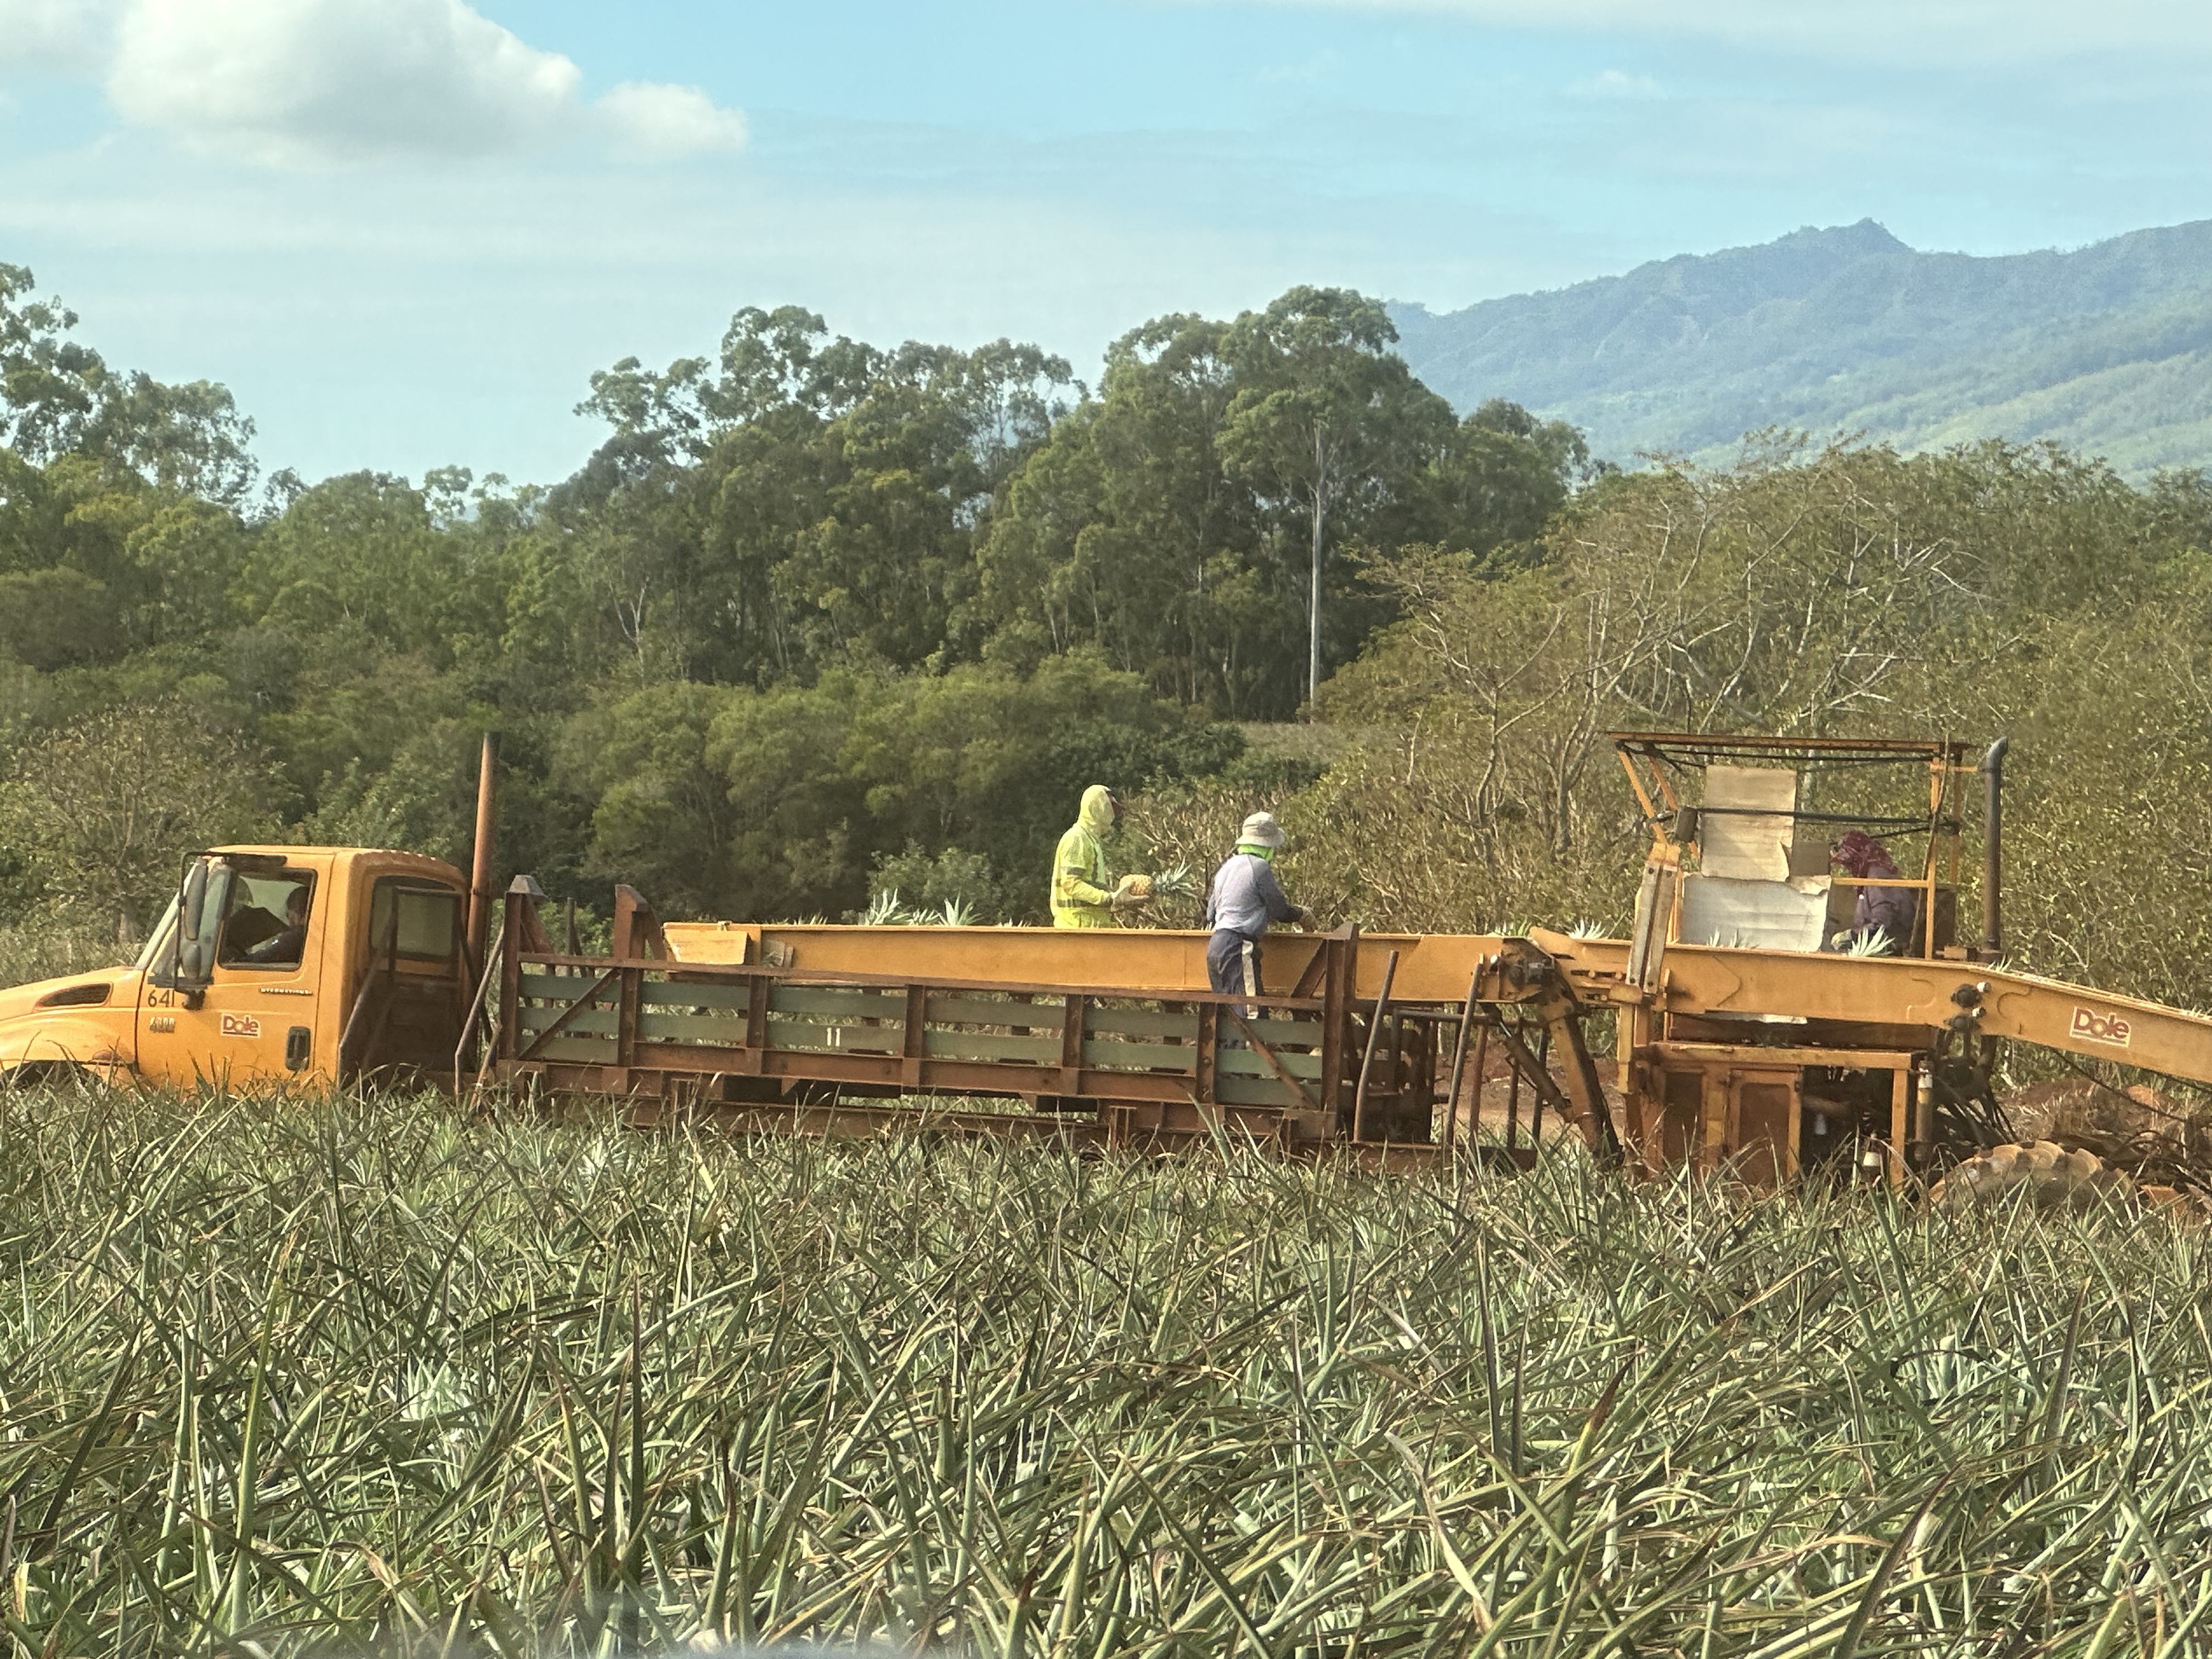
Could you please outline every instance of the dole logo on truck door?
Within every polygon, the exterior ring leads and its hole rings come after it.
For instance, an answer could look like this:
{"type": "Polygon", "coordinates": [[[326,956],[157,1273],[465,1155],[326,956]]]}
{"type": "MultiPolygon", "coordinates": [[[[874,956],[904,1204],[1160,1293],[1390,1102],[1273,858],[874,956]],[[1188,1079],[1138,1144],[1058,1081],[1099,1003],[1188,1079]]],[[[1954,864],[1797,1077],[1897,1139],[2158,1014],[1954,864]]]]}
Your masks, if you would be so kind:
{"type": "Polygon", "coordinates": [[[257,1017],[224,1012],[220,1018],[220,1032],[222,1036],[258,1039],[262,1034],[261,1022],[257,1017]]]}
{"type": "Polygon", "coordinates": [[[2073,1036],[2124,1048],[2130,1044],[2131,1022],[2118,1014],[2101,1014],[2092,1009],[2077,1006],[2073,1010],[2070,1030],[2073,1036]]]}

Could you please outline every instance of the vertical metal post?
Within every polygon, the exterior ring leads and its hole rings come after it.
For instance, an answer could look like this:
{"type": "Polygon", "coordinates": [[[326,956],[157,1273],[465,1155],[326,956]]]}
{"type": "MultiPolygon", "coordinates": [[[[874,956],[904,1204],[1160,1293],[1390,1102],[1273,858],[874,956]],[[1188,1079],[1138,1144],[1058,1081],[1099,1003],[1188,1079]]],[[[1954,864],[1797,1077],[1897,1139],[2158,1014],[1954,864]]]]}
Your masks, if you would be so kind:
{"type": "Polygon", "coordinates": [[[633,1080],[629,1074],[636,1064],[636,1049],[641,1009],[642,971],[627,968],[621,969],[617,988],[617,1065],[623,1073],[623,1091],[628,1093],[633,1080]]]}
{"type": "MultiPolygon", "coordinates": [[[[767,1074],[765,1061],[769,1034],[769,1016],[775,980],[768,970],[749,974],[746,1009],[746,1031],[744,1042],[746,1072],[756,1075],[767,1074]]],[[[908,1026],[904,1038],[908,1044],[914,1041],[914,1027],[908,1026]]]]}
{"type": "MultiPolygon", "coordinates": [[[[1468,1111],[1470,1140],[1479,1130],[1486,1087],[1487,1050],[1494,1014],[1485,1009],[1479,1021],[1472,1068],[1474,1091],[1468,1111]]],[[[1507,1144],[1510,1150],[1512,1143],[1510,1133],[1507,1144]]]]}
{"type": "Polygon", "coordinates": [[[1215,1103],[1221,1005],[1210,1002],[1197,1006],[1196,1054],[1194,1096],[1201,1106],[1215,1103]]]}
{"type": "Polygon", "coordinates": [[[488,732],[482,739],[472,860],[472,872],[467,920],[467,945],[471,964],[480,970],[484,959],[489,929],[495,818],[495,756],[493,738],[488,732]]]}
{"type": "Polygon", "coordinates": [[[1984,960],[1994,959],[2001,950],[2002,807],[2002,763],[2009,742],[2008,737],[2000,737],[1988,747],[1980,766],[1986,786],[1983,895],[1984,921],[1982,951],[1984,960]]]}
{"type": "MultiPolygon", "coordinates": [[[[910,985],[905,988],[902,1008],[901,1082],[907,1089],[919,1089],[922,1082],[927,1054],[927,991],[926,986],[910,985]]],[[[767,994],[767,981],[755,980],[753,994],[765,1004],[767,994]]],[[[1071,1020],[1079,1030],[1081,1017],[1079,1009],[1063,1011],[1065,1018],[1071,1020]]],[[[1063,1073],[1063,1091],[1073,1094],[1076,1090],[1067,1073],[1063,1073]]],[[[1079,1036],[1074,1044],[1076,1058],[1073,1064],[1080,1066],[1079,1036]]],[[[1063,1037],[1063,1066],[1068,1065],[1065,1051],[1068,1045],[1063,1037]]],[[[764,1010],[761,1030],[765,1034],[764,1010]]]]}
{"type": "MultiPolygon", "coordinates": [[[[1531,1133],[1533,1146],[1540,1152],[1545,1093],[1543,1090],[1532,1087],[1531,1133]]],[[[1538,1069],[1548,1073],[1550,1036],[1549,1028],[1541,1028],[1535,1053],[1538,1069]]]]}
{"type": "Polygon", "coordinates": [[[1322,975],[1323,1005],[1322,1018],[1321,1098],[1323,1110],[1330,1115],[1332,1133],[1341,1133],[1342,1124],[1344,1070],[1344,1042],[1349,1015],[1349,1005],[1356,986],[1358,926],[1352,923],[1341,938],[1327,938],[1320,942],[1327,958],[1322,975]]]}
{"type": "MultiPolygon", "coordinates": [[[[1450,1085],[1447,1103],[1443,1139],[1447,1149],[1455,1146],[1458,1109],[1463,1083],[1464,1067],[1470,1030],[1476,1016],[1481,972],[1480,966],[1472,975],[1454,1050],[1450,1085]]],[[[1480,1096],[1478,1085],[1478,1110],[1480,1096]]]]}
{"type": "Polygon", "coordinates": [[[1892,1094],[1886,1175],[1891,1187],[1902,1187],[1907,1170],[1906,1152],[1911,1140],[1911,1114],[1914,1075],[1909,1067],[1892,1072],[1892,1094]]]}
{"type": "Polygon", "coordinates": [[[1382,981],[1370,1018],[1366,1044],[1354,1092],[1352,1120],[1352,1138],[1355,1141],[1364,1139],[1364,1110],[1372,1066],[1385,1018],[1388,1014],[1390,994],[1400,953],[1394,948],[1388,953],[1382,981]]]}
{"type": "MultiPolygon", "coordinates": [[[[1520,1100],[1522,1081],[1520,1069],[1516,1066],[1508,1067],[1509,1091],[1506,1113],[1506,1139],[1509,1149],[1516,1149],[1518,1145],[1520,1100]]],[[[1480,1098],[1480,1073],[1478,1073],[1478,1102],[1480,1098]]],[[[1488,1035],[1486,1025],[1484,1035],[1486,1042],[1488,1035]]]]}
{"type": "Polygon", "coordinates": [[[502,946],[497,1048],[510,1053],[520,1052],[519,1010],[520,957],[526,943],[526,928],[532,902],[525,878],[518,878],[505,896],[506,912],[501,930],[502,946]]]}

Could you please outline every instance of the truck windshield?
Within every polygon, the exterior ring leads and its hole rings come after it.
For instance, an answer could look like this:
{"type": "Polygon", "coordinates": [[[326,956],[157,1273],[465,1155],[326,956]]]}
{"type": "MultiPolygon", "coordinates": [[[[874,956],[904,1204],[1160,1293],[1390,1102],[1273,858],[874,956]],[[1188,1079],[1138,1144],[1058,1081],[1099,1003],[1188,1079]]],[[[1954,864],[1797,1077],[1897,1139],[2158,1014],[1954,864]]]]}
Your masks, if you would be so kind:
{"type": "Polygon", "coordinates": [[[315,877],[309,872],[283,867],[281,858],[267,854],[242,855],[204,854],[187,862],[179,895],[172,898],[137,962],[161,985],[206,986],[216,968],[297,971],[302,963],[305,933],[315,892],[315,877]]]}
{"type": "Polygon", "coordinates": [[[159,921],[152,930],[133,965],[139,971],[149,971],[164,960],[170,945],[177,918],[179,900],[173,894],[159,921]]]}

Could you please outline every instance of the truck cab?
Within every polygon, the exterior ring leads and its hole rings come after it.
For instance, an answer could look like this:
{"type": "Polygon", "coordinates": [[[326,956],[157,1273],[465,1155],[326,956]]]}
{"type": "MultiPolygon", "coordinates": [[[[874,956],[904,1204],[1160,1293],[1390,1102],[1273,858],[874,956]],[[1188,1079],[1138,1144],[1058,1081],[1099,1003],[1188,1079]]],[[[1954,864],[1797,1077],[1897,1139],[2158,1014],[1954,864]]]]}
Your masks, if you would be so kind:
{"type": "Polygon", "coordinates": [[[321,1086],[379,1073],[395,1080],[449,1081],[471,990],[463,922],[467,895],[460,872],[441,860],[388,849],[242,846],[210,849],[185,860],[177,896],[132,965],[0,990],[0,1078],[21,1083],[71,1071],[167,1086],[321,1086]]]}

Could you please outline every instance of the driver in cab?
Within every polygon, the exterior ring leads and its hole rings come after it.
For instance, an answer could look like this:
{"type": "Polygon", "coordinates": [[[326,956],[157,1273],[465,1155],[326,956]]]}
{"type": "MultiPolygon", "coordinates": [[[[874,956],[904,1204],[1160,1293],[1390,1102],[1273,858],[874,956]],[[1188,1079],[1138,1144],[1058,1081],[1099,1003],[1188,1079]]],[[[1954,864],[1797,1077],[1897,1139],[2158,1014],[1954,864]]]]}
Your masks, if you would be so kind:
{"type": "MultiPolygon", "coordinates": [[[[283,924],[242,947],[227,947],[224,958],[233,964],[261,967],[297,967],[301,963],[309,907],[309,889],[304,883],[289,886],[286,897],[283,924]]],[[[238,924],[254,918],[264,923],[275,922],[267,911],[258,907],[237,914],[227,933],[227,940],[238,935],[238,924]]]]}

